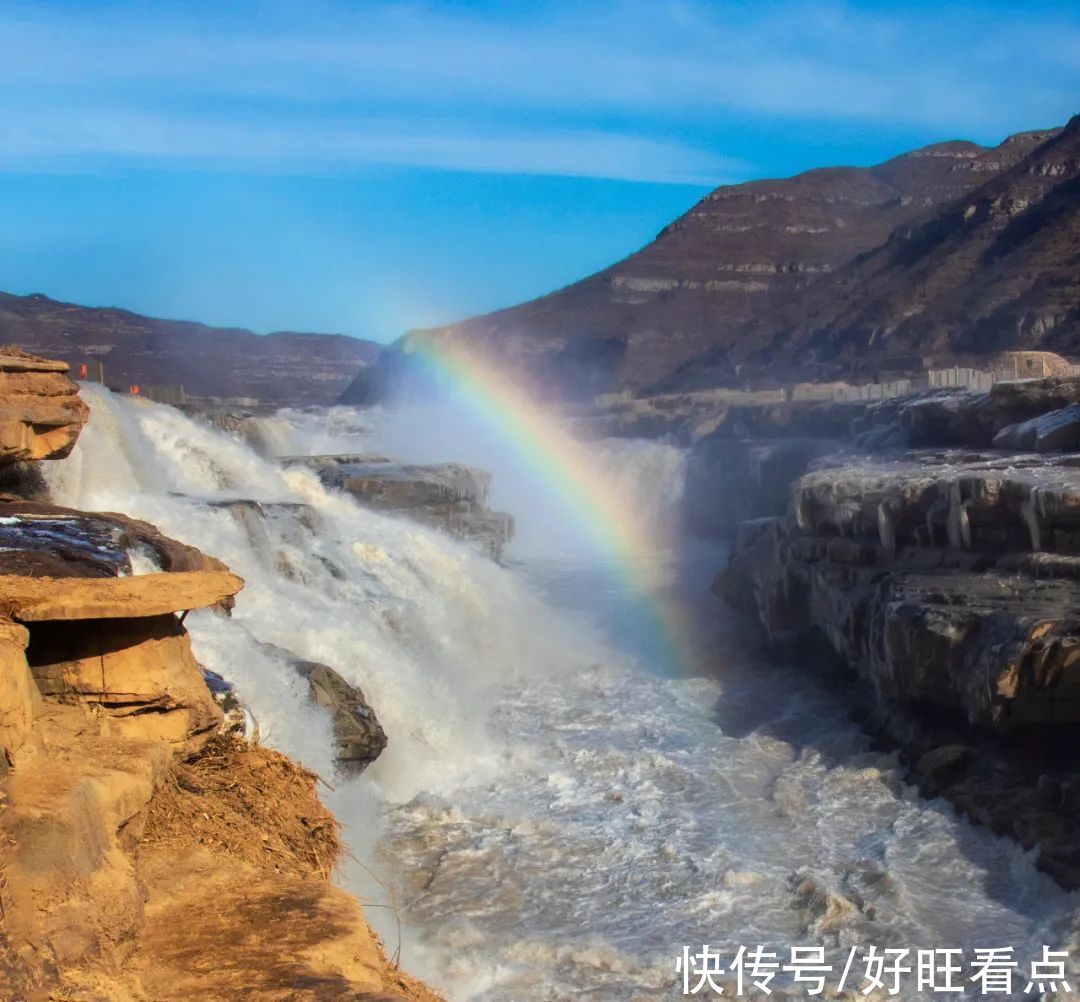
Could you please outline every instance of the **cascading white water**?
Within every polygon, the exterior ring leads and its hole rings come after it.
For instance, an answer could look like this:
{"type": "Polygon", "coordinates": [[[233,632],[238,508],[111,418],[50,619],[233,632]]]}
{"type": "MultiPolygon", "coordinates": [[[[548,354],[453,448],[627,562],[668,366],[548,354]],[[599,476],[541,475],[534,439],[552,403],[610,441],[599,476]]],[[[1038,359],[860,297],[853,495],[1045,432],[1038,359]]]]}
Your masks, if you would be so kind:
{"type": "MultiPolygon", "coordinates": [[[[341,783],[330,801],[354,847],[398,877],[398,897],[415,932],[405,963],[444,986],[455,1000],[655,999],[681,996],[673,962],[682,945],[710,944],[730,957],[739,944],[919,947],[1013,945],[1022,957],[1070,938],[1077,899],[1058,890],[1017,847],[963,822],[945,804],[924,802],[902,784],[895,759],[871,751],[838,698],[822,691],[806,671],[765,666],[729,647],[717,678],[667,678],[627,650],[617,578],[592,571],[598,559],[538,484],[479,432],[429,412],[292,411],[258,422],[256,440],[269,454],[388,450],[414,461],[459,460],[496,470],[495,502],[516,514],[524,537],[504,570],[435,532],[372,513],[325,489],[308,469],[283,470],[240,442],[165,408],[86,389],[94,417],[71,458],[53,467],[56,500],[86,508],[123,510],[223,559],[249,582],[230,621],[204,612],[188,619],[199,658],[237,684],[274,744],[326,775],[331,770],[329,728],[271,644],[332,665],[365,690],[390,735],[390,747],[366,775],[341,783]],[[263,501],[264,517],[248,517],[219,503],[236,497],[263,501]]],[[[597,462],[659,520],[672,518],[682,476],[679,450],[656,443],[596,443],[597,462]]]]}
{"type": "Polygon", "coordinates": [[[237,684],[274,743],[317,768],[329,771],[330,742],[310,738],[328,733],[280,657],[260,647],[260,641],[333,666],[367,693],[393,740],[370,774],[392,797],[406,797],[457,770],[472,775],[501,754],[486,738],[482,724],[493,689],[523,668],[556,675],[580,659],[597,659],[587,648],[595,640],[570,631],[507,572],[440,533],[362,509],[347,497],[327,491],[309,469],[283,469],[234,439],[171,408],[116,397],[96,387],[83,389],[94,415],[71,457],[49,471],[55,500],[89,510],[119,510],[151,521],[165,532],[221,558],[248,582],[231,621],[206,612],[187,619],[199,658],[237,684]],[[227,503],[237,499],[258,501],[264,514],[250,517],[227,503]],[[528,639],[536,632],[547,639],[539,649],[528,639]]]}
{"type": "MultiPolygon", "coordinates": [[[[281,410],[274,416],[255,419],[250,424],[249,441],[265,455],[364,453],[397,456],[414,463],[460,462],[477,466],[494,473],[491,506],[514,514],[518,521],[513,553],[531,559],[539,556],[584,557],[591,561],[605,558],[590,532],[552,495],[552,479],[561,475],[545,466],[543,458],[524,453],[483,419],[444,402],[403,406],[392,410],[378,407],[362,410],[342,407],[314,410],[281,410]]],[[[669,529],[682,495],[684,454],[680,448],[660,442],[612,439],[598,443],[593,452],[596,465],[617,493],[632,499],[641,523],[659,530],[669,529]]]]}

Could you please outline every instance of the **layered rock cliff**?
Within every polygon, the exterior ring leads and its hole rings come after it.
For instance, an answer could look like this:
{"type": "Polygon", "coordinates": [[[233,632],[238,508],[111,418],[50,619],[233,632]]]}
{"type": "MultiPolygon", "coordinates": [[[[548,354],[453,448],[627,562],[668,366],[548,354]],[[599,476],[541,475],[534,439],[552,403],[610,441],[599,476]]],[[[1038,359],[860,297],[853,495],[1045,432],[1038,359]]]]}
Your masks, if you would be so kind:
{"type": "Polygon", "coordinates": [[[9,347],[0,352],[0,464],[22,461],[62,458],[70,452],[88,418],[88,408],[77,396],[78,388],[66,375],[68,367],[65,363],[33,357],[17,348],[9,347]]]}
{"type": "Polygon", "coordinates": [[[342,335],[277,332],[261,336],[244,329],[213,327],[198,323],[150,318],[121,309],[85,307],[56,301],[41,295],[21,296],[0,293],[0,342],[12,344],[49,359],[67,361],[76,374],[85,363],[88,377],[126,391],[130,385],[166,390],[172,403],[183,389],[185,396],[219,402],[254,402],[270,407],[332,404],[359,369],[373,362],[380,350],[376,344],[342,335]]]}
{"type": "Polygon", "coordinates": [[[427,465],[406,464],[392,457],[340,454],[318,456],[280,457],[284,465],[304,465],[316,471],[324,484],[350,494],[363,505],[441,529],[453,536],[473,543],[496,561],[513,535],[514,525],[512,515],[488,508],[492,476],[485,471],[455,463],[427,465]]]}
{"type": "MultiPolygon", "coordinates": [[[[751,463],[742,481],[759,516],[739,524],[729,565],[717,580],[716,591],[755,620],[772,651],[820,668],[840,664],[859,675],[867,690],[852,699],[879,732],[898,742],[916,777],[929,791],[947,795],[964,812],[1036,850],[1040,865],[1067,887],[1080,887],[1080,763],[1070,735],[1080,717],[1080,485],[1074,449],[1080,444],[1080,417],[1074,408],[1080,380],[1058,378],[997,384],[987,393],[934,394],[836,409],[848,424],[841,441],[821,439],[818,454],[783,446],[799,438],[743,443],[746,457],[756,448],[776,448],[777,465],[769,479],[754,476],[751,463]]],[[[734,519],[714,515],[713,526],[729,530],[734,519]]],[[[815,424],[792,420],[804,435],[815,424]]],[[[704,439],[705,457],[717,446],[704,439]]]]}
{"type": "MultiPolygon", "coordinates": [[[[1010,205],[1015,239],[1032,227],[1040,209],[1026,215],[1024,173],[1014,173],[1020,162],[1054,137],[1054,130],[1014,135],[993,150],[957,140],[926,147],[869,168],[816,169],[789,179],[756,181],[717,188],[639,252],[589,278],[531,302],[441,328],[410,333],[403,344],[424,340],[460,342],[568,397],[614,389],[725,383],[749,377],[752,368],[792,361],[783,354],[761,357],[789,329],[793,315],[802,329],[807,318],[802,298],[816,288],[823,302],[842,295],[838,309],[857,297],[850,279],[836,280],[854,261],[945,211],[951,219],[960,201],[996,178],[1002,180],[988,201],[1010,205]]],[[[342,400],[361,403],[371,386],[363,375],[342,400]]],[[[1059,348],[1080,340],[1064,326],[1056,339],[1059,348]]],[[[1067,166],[1055,179],[1059,186],[1076,174],[1064,158],[1052,159],[1067,166]]],[[[917,307],[913,290],[900,306],[917,307]]],[[[1069,197],[1067,185],[1056,197],[1069,197]]]]}

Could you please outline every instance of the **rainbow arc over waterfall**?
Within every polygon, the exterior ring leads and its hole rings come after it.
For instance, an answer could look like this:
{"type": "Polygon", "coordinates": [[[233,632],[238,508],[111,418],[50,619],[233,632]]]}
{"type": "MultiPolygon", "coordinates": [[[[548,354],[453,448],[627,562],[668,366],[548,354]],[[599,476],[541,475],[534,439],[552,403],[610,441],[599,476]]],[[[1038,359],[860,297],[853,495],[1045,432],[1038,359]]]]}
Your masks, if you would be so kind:
{"type": "Polygon", "coordinates": [[[694,661],[693,625],[679,603],[664,590],[657,562],[670,546],[641,516],[630,499],[622,495],[600,472],[588,447],[573,436],[554,412],[539,405],[534,396],[509,374],[478,353],[454,344],[424,340],[407,345],[406,351],[421,372],[479,416],[549,487],[611,558],[620,582],[632,588],[645,621],[638,625],[652,639],[649,645],[667,664],[654,666],[679,675],[689,670],[694,661]]]}

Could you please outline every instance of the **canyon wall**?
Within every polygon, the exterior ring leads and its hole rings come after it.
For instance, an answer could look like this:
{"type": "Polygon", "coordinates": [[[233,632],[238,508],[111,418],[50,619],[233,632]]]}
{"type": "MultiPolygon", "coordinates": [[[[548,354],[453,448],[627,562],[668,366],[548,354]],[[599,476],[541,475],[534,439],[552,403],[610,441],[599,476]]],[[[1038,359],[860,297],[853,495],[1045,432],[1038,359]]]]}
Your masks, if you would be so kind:
{"type": "MultiPolygon", "coordinates": [[[[745,456],[741,509],[731,512],[727,493],[715,493],[711,528],[730,534],[736,516],[753,510],[758,516],[737,524],[729,563],[714,588],[730,605],[750,616],[773,655],[830,672],[841,665],[864,681],[865,691],[851,701],[879,733],[898,743],[923,787],[949,797],[961,810],[1037,851],[1039,864],[1067,887],[1080,886],[1080,763],[1070,735],[1080,716],[1080,541],[1080,381],[1072,377],[996,384],[988,393],[940,393],[839,409],[849,426],[842,441],[818,439],[818,454],[794,437],[766,443],[729,439],[728,455],[745,456]],[[753,449],[774,450],[770,475],[755,473],[753,449]]],[[[715,456],[718,442],[705,438],[700,455],[715,456]]],[[[697,497],[695,511],[709,508],[705,497],[697,497]]]]}

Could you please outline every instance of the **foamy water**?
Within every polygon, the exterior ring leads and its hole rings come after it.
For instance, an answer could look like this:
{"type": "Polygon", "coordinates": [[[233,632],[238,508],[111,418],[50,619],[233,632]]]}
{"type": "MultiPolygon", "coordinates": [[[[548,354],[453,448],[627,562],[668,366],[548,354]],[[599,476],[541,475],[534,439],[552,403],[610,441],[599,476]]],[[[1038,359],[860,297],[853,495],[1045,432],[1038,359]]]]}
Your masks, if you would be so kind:
{"type": "MultiPolygon", "coordinates": [[[[237,684],[271,743],[329,777],[333,770],[328,720],[306,700],[305,687],[267,643],[332,665],[366,692],[391,738],[387,751],[363,777],[340,781],[330,800],[361,860],[381,876],[386,892],[349,870],[366,898],[395,899],[405,922],[404,964],[463,1000],[662,999],[682,995],[673,964],[682,946],[709,944],[730,957],[739,945],[822,945],[841,953],[855,943],[905,947],[1015,946],[1020,958],[1036,956],[1042,944],[1071,944],[1078,902],[1040,874],[1016,846],[968,824],[943,803],[922,801],[903,783],[893,758],[873,752],[837,697],[825,693],[808,671],[760,664],[725,635],[720,607],[705,604],[719,633],[716,656],[693,678],[673,678],[638,656],[632,626],[633,596],[549,491],[478,429],[428,412],[289,412],[260,421],[250,434],[261,452],[168,408],[125,400],[88,388],[93,419],[72,456],[51,471],[57,500],[82,507],[126,511],[225,560],[248,581],[232,620],[201,612],[187,618],[199,659],[237,684]],[[369,512],[324,489],[308,469],[283,470],[265,455],[389,450],[411,461],[465,460],[495,470],[495,504],[515,513],[523,536],[503,569],[436,532],[369,512]],[[240,515],[219,503],[236,497],[264,502],[262,515],[240,515]]],[[[658,443],[597,443],[597,465],[653,519],[672,521],[682,483],[680,451],[658,443]]],[[[697,547],[677,573],[696,585],[718,566],[718,554],[697,547]]],[[[389,911],[369,911],[394,945],[397,930],[389,911]]]]}

